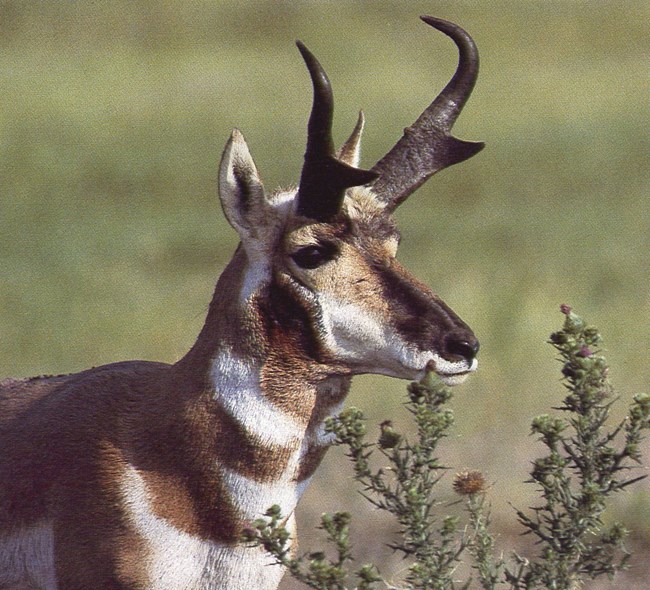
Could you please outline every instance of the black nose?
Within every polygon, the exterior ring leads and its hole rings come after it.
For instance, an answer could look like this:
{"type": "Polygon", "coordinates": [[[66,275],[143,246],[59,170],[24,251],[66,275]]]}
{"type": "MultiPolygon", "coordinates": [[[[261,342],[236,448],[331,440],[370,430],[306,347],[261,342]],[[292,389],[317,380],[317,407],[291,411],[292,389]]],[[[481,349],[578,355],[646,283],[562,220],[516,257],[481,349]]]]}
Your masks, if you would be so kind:
{"type": "Polygon", "coordinates": [[[462,333],[464,334],[450,334],[445,340],[445,346],[443,355],[445,359],[456,362],[462,360],[470,362],[474,359],[478,352],[480,347],[479,342],[473,334],[462,333]]]}

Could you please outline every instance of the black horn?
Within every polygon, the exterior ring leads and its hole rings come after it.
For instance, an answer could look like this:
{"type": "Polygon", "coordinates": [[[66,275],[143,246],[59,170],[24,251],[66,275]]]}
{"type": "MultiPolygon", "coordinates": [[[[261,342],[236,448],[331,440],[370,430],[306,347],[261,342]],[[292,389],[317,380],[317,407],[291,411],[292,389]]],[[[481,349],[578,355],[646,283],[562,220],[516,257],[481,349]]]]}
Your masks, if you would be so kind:
{"type": "Polygon", "coordinates": [[[349,166],[336,158],[332,136],[333,108],[333,95],[330,82],[324,70],[316,58],[301,42],[297,40],[297,45],[310,73],[314,91],[313,105],[308,125],[308,136],[306,152],[297,197],[297,213],[321,221],[328,221],[339,211],[347,188],[366,184],[377,178],[378,173],[349,166]]]}
{"type": "Polygon", "coordinates": [[[372,187],[378,198],[386,202],[389,210],[393,210],[437,171],[470,158],[483,148],[485,144],[460,140],[451,136],[451,129],[470,95],[478,75],[479,60],[477,47],[468,33],[454,23],[428,16],[421,16],[424,22],[448,35],[457,45],[459,52],[458,68],[448,84],[411,127],[406,128],[402,137],[392,149],[371,169],[380,175],[372,187]]]}

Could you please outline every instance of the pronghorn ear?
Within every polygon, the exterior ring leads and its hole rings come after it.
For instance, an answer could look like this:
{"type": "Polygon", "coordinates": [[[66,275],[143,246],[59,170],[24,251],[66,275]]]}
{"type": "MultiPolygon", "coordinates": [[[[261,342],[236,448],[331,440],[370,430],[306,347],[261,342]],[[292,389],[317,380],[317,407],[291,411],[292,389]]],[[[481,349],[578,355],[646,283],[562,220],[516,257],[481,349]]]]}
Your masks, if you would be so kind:
{"type": "Polygon", "coordinates": [[[268,229],[274,225],[275,217],[271,206],[266,200],[263,186],[243,135],[235,128],[225,148],[220,165],[219,178],[219,194],[224,213],[229,222],[238,233],[245,247],[248,251],[264,249],[265,238],[269,233],[268,229]]]}

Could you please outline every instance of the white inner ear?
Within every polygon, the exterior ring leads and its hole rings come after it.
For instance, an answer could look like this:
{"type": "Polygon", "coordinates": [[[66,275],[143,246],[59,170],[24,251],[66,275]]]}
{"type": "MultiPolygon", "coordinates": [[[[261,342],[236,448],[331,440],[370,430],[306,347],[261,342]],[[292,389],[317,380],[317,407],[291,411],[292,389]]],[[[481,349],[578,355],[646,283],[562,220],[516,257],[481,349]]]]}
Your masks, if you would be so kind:
{"type": "Polygon", "coordinates": [[[238,232],[253,227],[255,219],[254,210],[264,202],[264,190],[255,165],[245,141],[241,133],[235,128],[224,150],[220,166],[219,181],[219,192],[223,209],[228,220],[238,232]]]}
{"type": "Polygon", "coordinates": [[[238,130],[234,130],[224,150],[220,166],[219,183],[219,191],[222,207],[229,222],[238,233],[249,258],[255,261],[268,257],[269,249],[273,247],[280,224],[277,211],[266,198],[264,188],[244,138],[238,130]]]}

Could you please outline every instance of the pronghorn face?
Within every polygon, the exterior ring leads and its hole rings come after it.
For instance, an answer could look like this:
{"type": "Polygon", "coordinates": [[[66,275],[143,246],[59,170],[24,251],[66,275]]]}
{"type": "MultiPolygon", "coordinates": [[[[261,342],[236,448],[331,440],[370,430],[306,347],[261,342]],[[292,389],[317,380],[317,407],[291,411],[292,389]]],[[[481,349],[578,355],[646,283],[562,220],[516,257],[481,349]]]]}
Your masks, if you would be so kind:
{"type": "Polygon", "coordinates": [[[296,339],[310,344],[304,347],[311,363],[319,364],[342,374],[374,373],[409,379],[420,378],[429,363],[448,384],[460,383],[478,365],[474,358],[479,345],[469,328],[438,298],[404,269],[396,260],[399,235],[391,213],[369,188],[357,187],[348,189],[339,210],[328,220],[312,219],[299,213],[296,192],[283,192],[267,197],[243,137],[236,130],[225,150],[221,167],[220,192],[225,214],[239,234],[246,254],[247,264],[241,297],[245,301],[265,300],[266,315],[277,305],[302,310],[299,321],[292,320],[282,327],[288,332],[298,332],[296,339]]]}
{"type": "Polygon", "coordinates": [[[375,373],[410,379],[421,378],[428,363],[432,361],[438,373],[450,384],[460,383],[468,373],[475,370],[477,342],[469,328],[426,287],[415,279],[396,259],[400,236],[392,217],[367,189],[350,189],[344,200],[341,212],[331,223],[312,223],[287,232],[283,239],[284,272],[302,296],[316,301],[318,335],[327,353],[350,368],[353,373],[375,373]]]}

